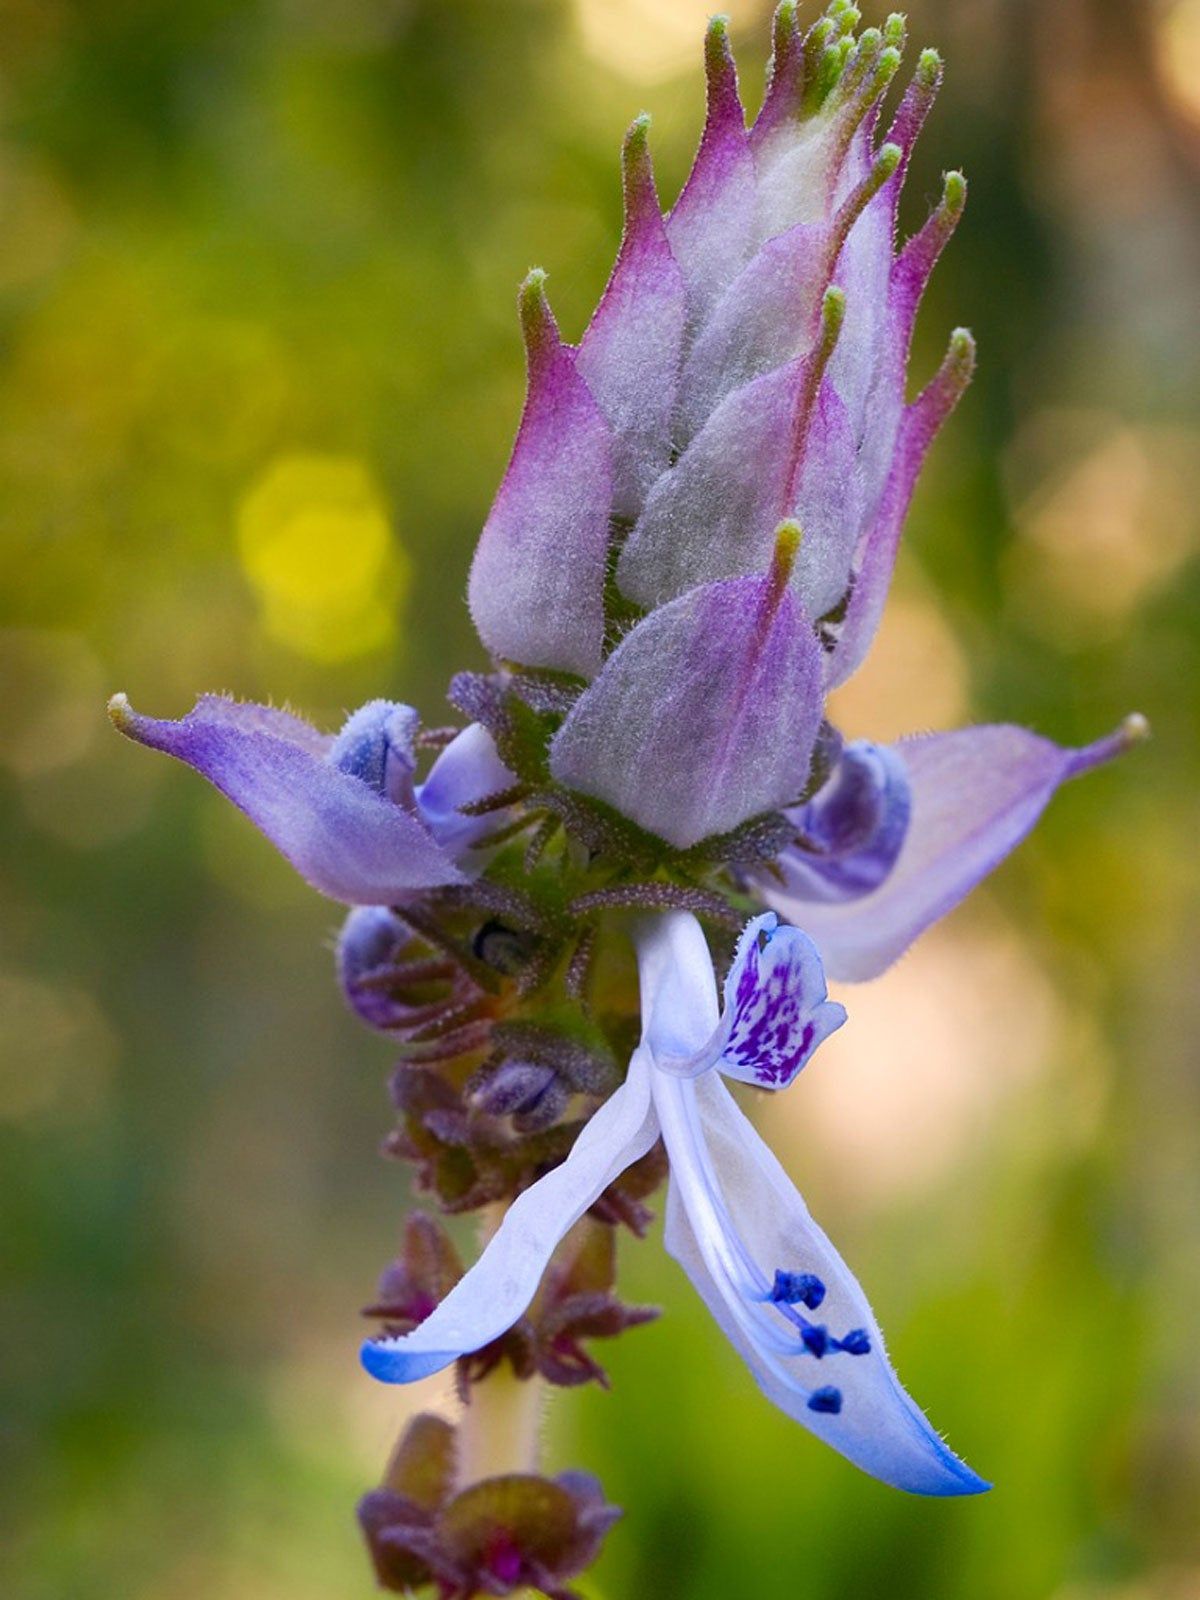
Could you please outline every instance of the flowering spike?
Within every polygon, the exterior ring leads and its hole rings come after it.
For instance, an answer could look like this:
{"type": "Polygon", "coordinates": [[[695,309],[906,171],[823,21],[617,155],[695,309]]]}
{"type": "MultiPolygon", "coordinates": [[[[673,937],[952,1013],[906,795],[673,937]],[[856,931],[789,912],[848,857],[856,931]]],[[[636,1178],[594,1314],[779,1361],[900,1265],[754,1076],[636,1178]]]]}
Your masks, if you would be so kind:
{"type": "Polygon", "coordinates": [[[1120,755],[1149,731],[1136,715],[1096,743],[1070,751],[1013,726],[979,728],[885,745],[845,740],[825,719],[825,695],[861,662],[880,616],[910,495],[929,444],[971,377],[975,343],[958,329],[933,380],[908,404],[906,374],[919,298],[965,204],[966,182],[952,170],[929,220],[897,253],[897,211],[908,162],[942,78],[938,53],[924,50],[881,143],[880,110],[906,41],[902,15],[861,32],[852,0],[833,0],[803,35],[791,0],[776,9],[770,79],[760,114],[748,132],[724,16],[705,33],[706,121],[694,164],[674,209],[661,216],[644,114],[631,124],[622,153],[624,233],[604,294],[576,350],[563,342],[536,269],[518,296],[529,383],[511,459],[479,540],[469,582],[470,609],[495,669],[457,674],[448,693],[469,726],[422,736],[410,707],[373,700],[330,737],[287,713],[208,697],[175,723],[137,716],[119,696],[110,709],[120,731],[191,764],[224,791],[320,890],[352,904],[337,944],[337,972],[350,1007],[402,1052],[390,1085],[399,1123],[386,1144],[446,1212],[507,1206],[478,1262],[467,1271],[435,1223],[416,1218],[370,1312],[385,1326],[363,1355],[375,1377],[407,1382],[454,1363],[466,1408],[461,1429],[418,1418],[361,1517],[382,1586],[460,1596],[531,1586],[554,1596],[591,1558],[615,1513],[579,1474],[547,1480],[524,1470],[535,1432],[531,1382],[606,1381],[586,1345],[649,1318],[613,1296],[614,1226],[646,1232],[649,1197],[671,1169],[664,1239],[771,1401],[869,1473],[918,1494],[975,1494],[987,1485],[950,1452],[898,1384],[863,1292],[721,1081],[784,1090],[847,1015],[826,984],[880,973],[1022,840],[1060,784],[1120,755]],[[504,1440],[522,1462],[496,1461],[492,1407],[471,1392],[499,1370],[522,1393],[504,1400],[504,1440]],[[615,982],[627,937],[636,948],[642,1026],[615,982]],[[719,993],[711,947],[737,945],[719,993]]]}
{"type": "Polygon", "coordinates": [[[561,339],[544,291],[545,273],[535,268],[520,288],[519,307],[528,363],[528,395],[509,465],[477,547],[467,592],[472,616],[482,639],[495,655],[525,664],[591,675],[600,663],[604,628],[603,587],[613,480],[612,431],[561,339]]]}

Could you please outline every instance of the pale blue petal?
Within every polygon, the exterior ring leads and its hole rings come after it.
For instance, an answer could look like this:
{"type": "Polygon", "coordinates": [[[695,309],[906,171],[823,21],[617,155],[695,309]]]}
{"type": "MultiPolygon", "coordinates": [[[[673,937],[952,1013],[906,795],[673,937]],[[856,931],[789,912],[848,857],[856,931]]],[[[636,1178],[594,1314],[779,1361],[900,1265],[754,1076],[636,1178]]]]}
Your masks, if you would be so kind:
{"type": "Polygon", "coordinates": [[[579,1135],[567,1159],[516,1198],[476,1263],[423,1323],[404,1337],[366,1341],[361,1358],[368,1373],[382,1381],[397,1383],[416,1381],[485,1346],[509,1329],[531,1303],[549,1260],[565,1234],[619,1174],[648,1151],[659,1134],[650,1096],[648,1058],[640,1051],[634,1054],[627,1080],[595,1113],[579,1135]]]}
{"type": "Polygon", "coordinates": [[[435,761],[425,782],[417,787],[416,796],[419,813],[432,834],[456,858],[497,827],[502,818],[499,812],[478,816],[463,815],[461,808],[465,805],[501,793],[515,783],[515,776],[500,759],[491,735],[481,724],[472,723],[456,736],[435,761]]]}
{"type": "Polygon", "coordinates": [[[658,1074],[653,1083],[671,1166],[665,1241],[771,1401],[866,1472],[898,1488],[925,1495],[946,1496],[978,1493],[989,1486],[948,1449],[900,1384],[886,1357],[878,1324],[857,1281],[808,1212],[800,1195],[715,1074],[691,1083],[658,1074]],[[832,1347],[820,1361],[804,1347],[785,1311],[769,1302],[775,1272],[809,1276],[820,1285],[820,1329],[840,1341],[852,1332],[860,1354],[832,1347]],[[840,1408],[836,1414],[817,1409],[835,1391],[840,1408]]]}
{"type": "Polygon", "coordinates": [[[710,1048],[719,1028],[718,998],[711,954],[700,924],[691,912],[673,911],[639,919],[633,930],[638,962],[643,1042],[658,1066],[688,1075],[709,1069],[717,1058],[710,1048]]]}

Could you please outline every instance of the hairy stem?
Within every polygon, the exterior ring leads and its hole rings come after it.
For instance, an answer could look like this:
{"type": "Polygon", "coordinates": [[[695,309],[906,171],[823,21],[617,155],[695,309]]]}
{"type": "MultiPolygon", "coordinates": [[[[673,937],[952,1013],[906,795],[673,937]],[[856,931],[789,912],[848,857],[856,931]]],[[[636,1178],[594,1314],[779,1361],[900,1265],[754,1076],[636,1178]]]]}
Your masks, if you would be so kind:
{"type": "MultiPolygon", "coordinates": [[[[506,1362],[502,1362],[483,1380],[471,1386],[470,1399],[458,1428],[460,1488],[485,1478],[513,1473],[532,1473],[538,1470],[545,1385],[541,1377],[519,1380],[506,1362]]],[[[481,1247],[485,1245],[500,1224],[506,1207],[499,1205],[486,1208],[481,1217],[481,1247]]]]}

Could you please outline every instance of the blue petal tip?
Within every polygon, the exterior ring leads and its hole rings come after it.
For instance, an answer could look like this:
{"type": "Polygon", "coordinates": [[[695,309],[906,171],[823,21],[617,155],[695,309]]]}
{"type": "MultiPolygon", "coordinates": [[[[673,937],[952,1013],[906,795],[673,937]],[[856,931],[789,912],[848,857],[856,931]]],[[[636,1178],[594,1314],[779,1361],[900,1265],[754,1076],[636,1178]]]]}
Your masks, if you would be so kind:
{"type": "Polygon", "coordinates": [[[449,1364],[454,1358],[454,1354],[411,1352],[396,1343],[367,1339],[360,1349],[360,1362],[369,1375],[381,1382],[395,1384],[414,1382],[431,1375],[449,1364]]]}

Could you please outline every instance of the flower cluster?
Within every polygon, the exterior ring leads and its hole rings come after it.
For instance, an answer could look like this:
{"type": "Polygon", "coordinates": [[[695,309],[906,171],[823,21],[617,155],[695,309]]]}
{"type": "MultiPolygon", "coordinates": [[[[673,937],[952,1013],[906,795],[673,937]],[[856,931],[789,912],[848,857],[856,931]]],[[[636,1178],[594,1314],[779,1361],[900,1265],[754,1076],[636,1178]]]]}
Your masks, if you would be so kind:
{"type": "MultiPolygon", "coordinates": [[[[382,1322],[362,1356],[376,1378],[407,1383],[455,1364],[470,1418],[501,1374],[521,1384],[604,1380],[587,1343],[648,1319],[614,1297],[614,1228],[645,1229],[647,1201],[669,1167],[665,1241],[770,1400],[870,1474],[912,1492],[953,1496],[987,1487],[946,1445],[898,1383],[864,1293],[725,1084],[783,1091],[846,1015],[825,982],[876,976],[1020,842],[1060,784],[1116,754],[1143,730],[1138,718],[1085,750],[1066,750],[1016,726],[979,727],[885,744],[845,742],[826,717],[826,697],[862,663],[881,615],[908,504],[927,448],[971,377],[975,347],[960,329],[928,385],[907,399],[908,354],[918,302],[965,203],[965,182],[953,171],[924,227],[897,249],[897,206],[910,155],[941,78],[938,54],[924,51],[889,120],[882,114],[905,44],[901,17],[862,31],[850,0],[837,0],[805,31],[788,0],[776,11],[770,82],[758,117],[747,127],[724,18],[713,19],[705,41],[708,115],[691,175],[670,211],[660,209],[643,116],[624,142],[625,234],[602,300],[577,346],[562,341],[537,271],[519,292],[529,389],[511,458],[474,555],[468,602],[495,670],[455,677],[448,694],[464,725],[425,731],[411,707],[375,700],[329,737],[289,713],[206,696],[179,722],[150,719],[113,700],[118,728],[200,770],[247,814],[318,890],[352,907],[338,944],[338,974],[350,1006],[396,1048],[394,1155],[413,1164],[418,1188],[447,1213],[487,1207],[489,1241],[467,1272],[437,1223],[415,1217],[368,1313],[382,1322]]],[[[502,1473],[474,1481],[446,1425],[426,1417],[406,1437],[384,1486],[361,1511],[381,1584],[500,1594],[534,1581],[551,1593],[590,1560],[613,1514],[591,1482],[502,1473]]]]}

